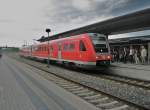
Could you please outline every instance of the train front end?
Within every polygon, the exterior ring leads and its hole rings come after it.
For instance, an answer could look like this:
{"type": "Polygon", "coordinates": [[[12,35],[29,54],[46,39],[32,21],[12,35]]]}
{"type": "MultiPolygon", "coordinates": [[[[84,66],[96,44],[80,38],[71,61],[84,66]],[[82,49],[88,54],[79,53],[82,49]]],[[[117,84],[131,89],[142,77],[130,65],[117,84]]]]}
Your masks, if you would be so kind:
{"type": "Polygon", "coordinates": [[[99,66],[106,66],[106,67],[110,65],[111,63],[112,57],[110,53],[110,48],[108,40],[106,36],[102,34],[92,33],[90,33],[89,36],[93,45],[93,46],[95,53],[96,66],[98,67],[99,66]]]}

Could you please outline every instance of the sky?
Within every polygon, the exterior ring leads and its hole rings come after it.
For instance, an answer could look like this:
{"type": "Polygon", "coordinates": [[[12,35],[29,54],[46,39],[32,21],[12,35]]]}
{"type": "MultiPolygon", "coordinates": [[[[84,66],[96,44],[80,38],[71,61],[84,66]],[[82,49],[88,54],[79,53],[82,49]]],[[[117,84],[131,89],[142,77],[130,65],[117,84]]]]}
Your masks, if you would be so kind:
{"type": "MultiPolygon", "coordinates": [[[[31,44],[36,41],[32,40],[35,39],[39,39],[42,35],[47,36],[47,33],[45,31],[46,28],[49,28],[53,31],[49,34],[53,35],[58,33],[63,32],[83,26],[101,21],[106,20],[111,18],[129,13],[150,7],[150,0],[0,0],[0,46],[15,46],[20,47],[26,42],[28,43],[26,44],[31,44]]],[[[119,35],[110,36],[110,38],[126,37],[131,36],[150,34],[150,31],[144,31],[136,33],[131,33],[119,35]]]]}

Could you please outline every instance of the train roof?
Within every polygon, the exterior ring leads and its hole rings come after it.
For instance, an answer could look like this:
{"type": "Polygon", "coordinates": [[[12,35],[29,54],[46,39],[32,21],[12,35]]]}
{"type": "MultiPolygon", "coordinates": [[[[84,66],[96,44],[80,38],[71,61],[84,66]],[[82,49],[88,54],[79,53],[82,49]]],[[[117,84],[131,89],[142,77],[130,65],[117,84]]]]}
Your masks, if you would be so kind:
{"type": "MultiPolygon", "coordinates": [[[[76,35],[69,37],[67,37],[67,39],[72,39],[80,37],[82,35],[82,36],[86,36],[87,34],[88,33],[85,34],[76,35]]],[[[50,42],[52,42],[64,40],[66,40],[66,38],[66,37],[59,39],[55,39],[50,42]]],[[[46,40],[45,42],[41,42],[40,44],[46,44],[47,42],[46,40]]]]}
{"type": "Polygon", "coordinates": [[[132,13],[125,15],[117,17],[100,22],[98,22],[94,24],[92,24],[82,27],[68,31],[56,34],[49,37],[43,37],[38,40],[38,41],[43,42],[50,40],[58,39],[64,37],[68,37],[74,35],[76,35],[84,33],[99,33],[107,35],[111,35],[124,33],[136,31],[146,30],[150,29],[150,19],[149,21],[150,15],[150,8],[148,8],[146,9],[132,13]]]}

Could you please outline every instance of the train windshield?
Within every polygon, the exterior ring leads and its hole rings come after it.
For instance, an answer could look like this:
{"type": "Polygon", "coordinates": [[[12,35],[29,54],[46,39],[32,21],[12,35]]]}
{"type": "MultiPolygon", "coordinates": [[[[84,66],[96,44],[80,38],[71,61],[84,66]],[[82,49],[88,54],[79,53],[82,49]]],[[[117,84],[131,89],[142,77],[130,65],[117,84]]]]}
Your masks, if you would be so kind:
{"type": "Polygon", "coordinates": [[[94,33],[90,33],[89,35],[92,41],[93,45],[95,49],[95,52],[98,53],[104,53],[108,52],[108,47],[106,42],[107,40],[106,41],[106,36],[101,34],[94,33]]]}

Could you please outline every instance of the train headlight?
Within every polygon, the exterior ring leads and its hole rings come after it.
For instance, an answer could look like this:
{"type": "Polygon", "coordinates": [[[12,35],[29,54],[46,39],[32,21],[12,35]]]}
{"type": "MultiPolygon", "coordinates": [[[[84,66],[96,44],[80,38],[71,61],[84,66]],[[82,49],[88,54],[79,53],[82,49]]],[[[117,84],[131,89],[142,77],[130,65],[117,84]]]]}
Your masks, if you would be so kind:
{"type": "Polygon", "coordinates": [[[108,56],[106,57],[109,59],[112,57],[108,56]]]}

